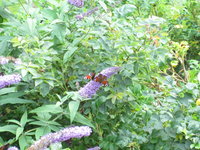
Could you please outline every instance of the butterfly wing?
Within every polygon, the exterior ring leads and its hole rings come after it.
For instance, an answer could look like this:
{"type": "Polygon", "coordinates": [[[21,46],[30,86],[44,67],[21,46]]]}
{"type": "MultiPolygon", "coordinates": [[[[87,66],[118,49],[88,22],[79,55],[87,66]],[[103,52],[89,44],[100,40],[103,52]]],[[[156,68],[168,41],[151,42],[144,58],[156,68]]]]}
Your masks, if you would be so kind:
{"type": "Polygon", "coordinates": [[[104,86],[108,86],[108,84],[107,77],[105,75],[99,74],[95,79],[95,81],[100,83],[104,85],[104,86]]]}
{"type": "Polygon", "coordinates": [[[87,75],[83,78],[86,79],[90,80],[91,78],[91,76],[89,75],[87,75]]]}
{"type": "Polygon", "coordinates": [[[108,86],[109,85],[107,80],[101,82],[104,86],[108,86]]]}
{"type": "Polygon", "coordinates": [[[90,73],[90,74],[85,76],[84,79],[93,80],[94,80],[95,76],[95,73],[94,72],[90,73]]]}

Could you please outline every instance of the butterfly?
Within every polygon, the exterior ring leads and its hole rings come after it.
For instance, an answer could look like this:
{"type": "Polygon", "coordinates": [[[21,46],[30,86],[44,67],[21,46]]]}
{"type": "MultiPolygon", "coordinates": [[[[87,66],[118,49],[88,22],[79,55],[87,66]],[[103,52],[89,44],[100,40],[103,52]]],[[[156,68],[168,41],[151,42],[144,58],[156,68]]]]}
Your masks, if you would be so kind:
{"type": "Polygon", "coordinates": [[[90,74],[85,76],[84,79],[92,80],[96,79],[95,78],[96,73],[93,72],[91,73],[90,74]]]}
{"type": "Polygon", "coordinates": [[[76,6],[77,7],[83,7],[84,5],[84,0],[68,0],[68,2],[72,5],[76,6]]]}
{"type": "Polygon", "coordinates": [[[2,146],[1,145],[0,150],[7,150],[9,146],[9,144],[7,144],[2,146]]]}
{"type": "Polygon", "coordinates": [[[99,75],[95,77],[94,81],[98,82],[104,85],[104,86],[108,86],[108,84],[107,77],[105,75],[99,74],[99,75]]]}

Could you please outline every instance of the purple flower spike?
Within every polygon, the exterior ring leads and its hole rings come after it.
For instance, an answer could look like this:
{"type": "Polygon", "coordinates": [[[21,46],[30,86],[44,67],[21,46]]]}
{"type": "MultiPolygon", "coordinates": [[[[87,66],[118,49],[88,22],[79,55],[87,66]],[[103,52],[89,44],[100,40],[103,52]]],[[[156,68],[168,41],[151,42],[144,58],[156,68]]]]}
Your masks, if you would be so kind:
{"type": "MultiPolygon", "coordinates": [[[[101,86],[102,84],[98,82],[91,80],[90,82],[86,84],[83,88],[81,88],[78,92],[82,97],[86,98],[90,98],[94,95],[95,95],[97,91],[101,86]]],[[[120,70],[120,67],[109,67],[111,68],[104,69],[104,70],[99,73],[103,75],[104,75],[108,78],[112,75],[116,73],[120,70]]]]}
{"type": "Polygon", "coordinates": [[[1,65],[6,64],[9,62],[9,61],[10,60],[4,57],[0,56],[0,64],[3,64],[1,65]]]}
{"type": "Polygon", "coordinates": [[[119,67],[112,67],[105,69],[102,71],[101,70],[101,74],[105,75],[106,77],[107,75],[107,79],[108,78],[114,74],[115,74],[119,71],[120,71],[121,68],[119,67]]]}
{"type": "Polygon", "coordinates": [[[96,95],[97,90],[101,87],[102,84],[98,82],[96,82],[92,80],[93,81],[91,81],[88,83],[82,88],[78,91],[81,96],[87,98],[91,98],[95,93],[96,95]]]}
{"type": "Polygon", "coordinates": [[[92,148],[86,149],[89,150],[100,150],[100,147],[97,146],[92,148]]]}
{"type": "Polygon", "coordinates": [[[28,148],[27,150],[43,150],[49,146],[51,144],[60,142],[68,140],[72,138],[81,138],[85,136],[90,136],[90,135],[92,132],[91,128],[87,126],[74,126],[76,127],[72,127],[66,128],[64,129],[54,133],[50,133],[40,138],[40,140],[36,141],[33,145],[28,148]]]}
{"type": "Polygon", "coordinates": [[[0,88],[2,88],[10,85],[19,83],[21,80],[21,76],[18,74],[14,74],[12,75],[8,75],[0,76],[0,88]]]}
{"type": "Polygon", "coordinates": [[[68,1],[70,4],[80,8],[81,7],[85,6],[84,5],[84,0],[68,0],[68,1]]]}
{"type": "Polygon", "coordinates": [[[94,12],[98,10],[98,7],[97,7],[93,8],[93,9],[88,11],[88,12],[80,14],[81,15],[76,15],[76,19],[78,20],[82,20],[84,17],[89,16],[94,13],[94,12]]]}
{"type": "Polygon", "coordinates": [[[15,147],[11,147],[6,150],[20,150],[18,148],[14,146],[15,147]]]}

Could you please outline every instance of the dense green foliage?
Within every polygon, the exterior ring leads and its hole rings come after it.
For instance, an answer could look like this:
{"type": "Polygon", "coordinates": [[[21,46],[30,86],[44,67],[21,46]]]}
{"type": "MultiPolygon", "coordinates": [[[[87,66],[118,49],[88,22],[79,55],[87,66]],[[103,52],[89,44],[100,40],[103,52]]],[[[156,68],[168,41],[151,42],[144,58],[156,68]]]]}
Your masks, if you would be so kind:
{"type": "Polygon", "coordinates": [[[66,0],[1,0],[0,5],[0,56],[10,56],[21,59],[23,63],[18,66],[12,64],[0,65],[0,71],[9,74],[16,72],[20,73],[24,79],[19,84],[0,89],[0,146],[8,142],[19,147],[24,150],[43,135],[73,125],[86,125],[93,128],[93,134],[89,137],[77,140],[73,139],[72,144],[62,143],[63,149],[68,147],[74,150],[81,150],[98,145],[104,150],[177,150],[200,149],[200,105],[195,103],[200,97],[200,0],[87,0],[81,9],[69,4],[66,0]],[[101,87],[97,94],[90,99],[83,99],[76,92],[89,81],[83,79],[85,75],[93,71],[98,72],[110,66],[118,66],[122,68],[120,72],[110,78],[108,87],[101,87]],[[98,6],[99,9],[93,14],[78,21],[75,16],[98,6]]]}

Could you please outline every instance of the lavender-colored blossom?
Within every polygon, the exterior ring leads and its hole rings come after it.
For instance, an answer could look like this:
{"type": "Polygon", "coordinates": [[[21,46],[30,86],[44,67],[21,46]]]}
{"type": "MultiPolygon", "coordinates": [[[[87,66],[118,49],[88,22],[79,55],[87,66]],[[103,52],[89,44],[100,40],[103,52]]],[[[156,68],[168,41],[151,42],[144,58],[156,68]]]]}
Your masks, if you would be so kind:
{"type": "Polygon", "coordinates": [[[49,146],[51,144],[60,142],[68,140],[72,138],[81,138],[85,136],[90,136],[90,135],[92,132],[91,128],[87,126],[76,126],[74,127],[69,127],[54,133],[50,133],[40,138],[40,140],[36,141],[33,145],[28,148],[27,150],[43,150],[49,146]]]}
{"type": "Polygon", "coordinates": [[[100,74],[102,74],[106,76],[107,76],[107,78],[111,77],[112,75],[118,73],[116,72],[120,71],[121,68],[119,67],[109,67],[111,68],[107,68],[100,72],[100,74]]]}
{"type": "Polygon", "coordinates": [[[82,20],[84,17],[89,16],[94,13],[94,12],[98,10],[98,7],[97,7],[93,8],[93,9],[88,11],[88,12],[80,14],[81,15],[76,15],[76,19],[78,20],[82,20]]]}
{"type": "Polygon", "coordinates": [[[21,75],[17,74],[12,74],[14,75],[6,75],[0,76],[0,88],[2,88],[10,85],[19,83],[21,80],[21,75]]]}
{"type": "Polygon", "coordinates": [[[9,59],[5,57],[0,56],[0,64],[3,64],[1,65],[6,64],[9,62],[9,59]]]}
{"type": "Polygon", "coordinates": [[[17,147],[13,146],[14,147],[10,147],[6,150],[19,150],[17,147]]]}
{"type": "Polygon", "coordinates": [[[92,148],[86,149],[89,150],[100,150],[100,147],[97,146],[92,148]]]}
{"type": "Polygon", "coordinates": [[[68,1],[70,4],[80,8],[81,7],[85,6],[84,5],[84,0],[68,0],[68,1]]]}
{"type": "MultiPolygon", "coordinates": [[[[102,84],[93,80],[90,81],[90,82],[86,84],[83,88],[81,88],[78,92],[82,97],[87,98],[91,98],[95,93],[96,95],[97,90],[101,87],[102,84]]],[[[104,75],[108,78],[112,75],[116,73],[120,70],[120,67],[109,67],[111,68],[104,69],[104,70],[99,73],[103,75],[104,75]]]]}

